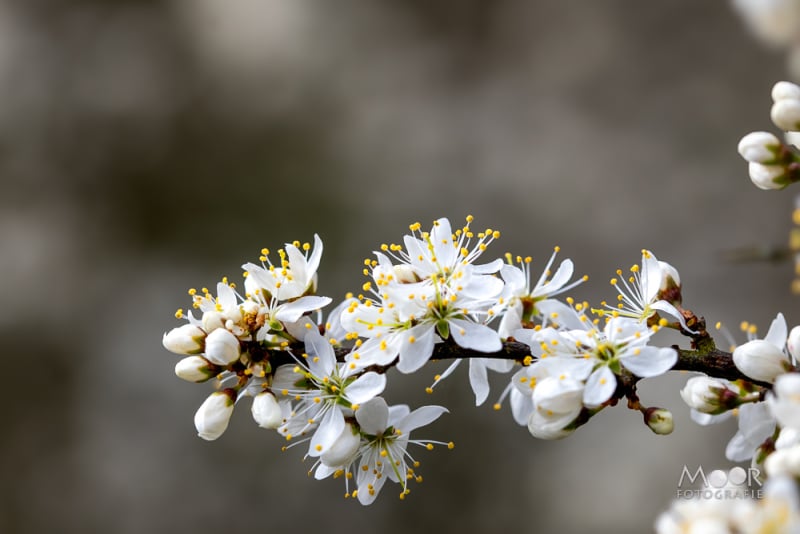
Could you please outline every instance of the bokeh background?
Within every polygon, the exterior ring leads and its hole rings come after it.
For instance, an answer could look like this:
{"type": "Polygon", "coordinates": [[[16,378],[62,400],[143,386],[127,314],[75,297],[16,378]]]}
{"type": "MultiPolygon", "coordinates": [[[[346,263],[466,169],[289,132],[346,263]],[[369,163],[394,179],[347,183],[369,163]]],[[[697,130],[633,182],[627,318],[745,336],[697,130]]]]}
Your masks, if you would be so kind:
{"type": "Polygon", "coordinates": [[[399,240],[410,222],[475,215],[477,225],[503,231],[490,252],[530,254],[541,267],[556,244],[592,279],[574,295],[594,301],[614,296],[606,282],[616,269],[636,263],[644,246],[680,269],[686,306],[735,328],[745,318],[766,327],[779,310],[792,325],[800,322],[790,263],[728,262],[726,250],[785,245],[794,193],[761,192],[751,185],[735,144],[748,130],[769,129],[770,86],[787,75],[784,54],[758,43],[727,2],[534,1],[298,0],[0,1],[0,331],[5,422],[0,433],[0,532],[188,532],[251,531],[401,532],[645,532],[674,496],[682,466],[729,467],[722,451],[736,424],[706,429],[692,424],[677,392],[687,377],[676,373],[642,386],[643,402],[673,409],[677,428],[670,437],[656,437],[625,407],[607,410],[565,441],[541,443],[489,405],[475,408],[464,368],[429,396],[423,392],[438,366],[411,377],[392,375],[389,402],[444,403],[452,412],[424,431],[426,437],[456,441],[455,451],[419,452],[424,480],[403,503],[392,486],[368,509],[345,499],[342,481],[309,479],[300,448],[281,453],[281,438],[254,426],[246,404],[237,410],[227,434],[210,444],[196,437],[191,418],[211,386],[183,383],[172,374],[176,358],[161,347],[161,333],[177,325],[173,311],[189,304],[186,288],[210,286],[224,275],[238,279],[242,262],[256,260],[259,249],[320,234],[325,244],[319,293],[338,298],[362,285],[361,263],[380,242],[399,240]]]}

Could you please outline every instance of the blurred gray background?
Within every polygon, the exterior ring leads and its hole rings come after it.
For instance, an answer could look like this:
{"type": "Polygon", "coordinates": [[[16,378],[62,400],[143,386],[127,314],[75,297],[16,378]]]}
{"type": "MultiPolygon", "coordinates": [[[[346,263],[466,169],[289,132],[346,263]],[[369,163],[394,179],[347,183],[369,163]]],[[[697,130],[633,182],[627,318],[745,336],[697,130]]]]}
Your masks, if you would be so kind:
{"type": "Polygon", "coordinates": [[[456,450],[416,451],[425,481],[402,503],[391,485],[370,508],[345,499],[342,480],[313,481],[299,448],[281,453],[282,439],[254,426],[246,403],[237,410],[227,434],[212,444],[196,438],[191,417],[211,388],[182,382],[172,374],[177,358],[161,348],[161,333],[179,324],[172,314],[189,303],[186,288],[210,286],[223,275],[238,279],[242,262],[256,260],[259,250],[320,233],[325,245],[319,292],[337,299],[362,285],[361,261],[383,241],[399,241],[410,222],[475,215],[477,227],[492,226],[504,234],[489,252],[532,255],[541,268],[555,244],[592,280],[573,294],[594,301],[614,297],[607,278],[638,261],[645,246],[680,269],[687,308],[735,327],[743,318],[765,326],[781,310],[791,325],[800,322],[797,297],[790,296],[791,264],[722,262],[723,251],[745,245],[785,245],[794,193],[759,192],[750,182],[735,145],[750,130],[769,128],[770,87],[786,73],[783,54],[758,44],[726,2],[342,0],[334,3],[294,0],[50,1],[0,2],[0,316],[6,422],[0,440],[0,532],[157,532],[282,531],[371,532],[648,532],[657,513],[670,505],[683,466],[728,467],[723,450],[736,426],[701,428],[693,425],[677,392],[688,377],[676,373],[642,386],[643,403],[673,409],[677,428],[671,437],[656,437],[625,407],[610,408],[563,442],[539,442],[491,406],[502,380],[486,405],[475,409],[464,368],[429,396],[422,391],[439,366],[414,377],[392,375],[389,402],[447,404],[452,413],[424,430],[424,437],[456,441],[456,450]]]}

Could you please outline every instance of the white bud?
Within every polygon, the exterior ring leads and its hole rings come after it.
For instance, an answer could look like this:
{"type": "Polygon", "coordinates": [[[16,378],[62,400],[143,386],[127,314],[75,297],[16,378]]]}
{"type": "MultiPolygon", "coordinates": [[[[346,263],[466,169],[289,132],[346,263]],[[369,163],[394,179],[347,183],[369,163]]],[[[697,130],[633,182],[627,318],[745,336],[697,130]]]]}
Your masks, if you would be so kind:
{"type": "Polygon", "coordinates": [[[266,391],[256,395],[253,399],[251,410],[254,420],[260,427],[268,429],[277,429],[283,422],[283,416],[281,408],[276,398],[271,392],[266,391]]]}
{"type": "Polygon", "coordinates": [[[800,446],[795,446],[775,451],[765,459],[764,466],[768,476],[773,477],[783,475],[788,475],[793,477],[800,476],[800,446]]]}
{"type": "Polygon", "coordinates": [[[206,341],[205,357],[213,363],[222,366],[226,366],[232,363],[238,359],[240,355],[240,346],[239,341],[230,331],[223,329],[216,329],[207,336],[206,341]]]}
{"type": "Polygon", "coordinates": [[[771,94],[773,101],[776,102],[784,100],[800,100],[800,86],[787,81],[778,81],[773,87],[771,94]]]}
{"type": "Polygon", "coordinates": [[[791,372],[782,374],[776,378],[772,393],[766,398],[771,412],[775,417],[780,425],[785,429],[790,428],[800,431],[800,373],[791,372]]]}
{"type": "Polygon", "coordinates": [[[163,346],[171,352],[182,355],[197,354],[203,352],[203,344],[206,334],[203,330],[196,326],[189,324],[185,324],[180,327],[174,328],[169,332],[164,334],[162,341],[163,346]]]}
{"type": "Polygon", "coordinates": [[[662,435],[669,435],[674,429],[674,422],[672,413],[668,410],[660,408],[650,408],[645,411],[644,416],[645,423],[655,434],[662,435]]]}
{"type": "Polygon", "coordinates": [[[679,287],[681,286],[679,273],[675,267],[666,262],[659,260],[658,263],[661,269],[662,276],[661,281],[660,290],[665,290],[673,285],[679,287]]]}
{"type": "Polygon", "coordinates": [[[206,332],[210,333],[214,330],[224,328],[225,319],[222,313],[213,310],[204,312],[202,318],[202,322],[203,328],[206,332]]]}
{"type": "Polygon", "coordinates": [[[800,326],[795,326],[790,332],[787,342],[788,349],[795,361],[800,360],[800,326]]]}
{"type": "Polygon", "coordinates": [[[766,382],[774,382],[776,377],[786,372],[789,364],[788,358],[780,348],[766,340],[752,340],[736,348],[733,353],[734,363],[739,370],[751,379],[766,382]]]}
{"type": "Polygon", "coordinates": [[[243,314],[257,314],[259,310],[259,306],[257,302],[248,299],[241,303],[241,310],[243,314]]]}
{"type": "Polygon", "coordinates": [[[781,142],[776,136],[768,132],[759,131],[749,133],[742,138],[738,145],[738,152],[747,162],[767,163],[771,163],[775,161],[776,157],[776,152],[781,148],[781,142]]]}
{"type": "Polygon", "coordinates": [[[187,381],[197,383],[205,382],[216,375],[218,371],[214,365],[201,356],[190,356],[180,360],[175,367],[175,374],[180,378],[187,381]]]}
{"type": "MultiPolygon", "coordinates": [[[[713,414],[718,414],[733,406],[726,406],[723,400],[725,393],[729,388],[730,384],[726,381],[721,379],[704,376],[697,376],[689,379],[680,394],[684,401],[689,407],[702,413],[713,414]]],[[[738,393],[730,392],[738,397],[738,393]]]]}
{"type": "Polygon", "coordinates": [[[770,113],[772,121],[775,125],[785,131],[796,131],[800,130],[800,100],[796,99],[787,99],[776,101],[773,105],[770,113]]]}
{"type": "Polygon", "coordinates": [[[797,148],[800,148],[800,132],[785,132],[784,137],[785,143],[792,145],[797,148]]]}
{"type": "Polygon", "coordinates": [[[405,284],[406,283],[416,283],[420,280],[413,268],[410,265],[402,264],[393,266],[394,275],[397,282],[405,284]]]}
{"type": "Polygon", "coordinates": [[[360,434],[354,431],[352,424],[347,423],[341,434],[320,457],[320,461],[325,465],[329,467],[337,467],[346,465],[351,460],[358,450],[361,441],[360,434]]]}
{"type": "Polygon", "coordinates": [[[786,168],[781,165],[768,165],[752,162],[749,165],[749,175],[752,182],[759,188],[763,190],[776,190],[783,189],[785,186],[778,181],[785,176],[786,168]]]}
{"type": "Polygon", "coordinates": [[[226,390],[213,392],[203,403],[195,414],[194,421],[199,437],[210,441],[219,438],[226,430],[233,412],[234,406],[234,400],[231,394],[226,390]]]}
{"type": "Polygon", "coordinates": [[[528,429],[532,436],[539,439],[552,440],[562,439],[574,432],[574,428],[564,428],[569,424],[554,424],[555,422],[541,416],[539,412],[535,410],[528,418],[528,429]]]}

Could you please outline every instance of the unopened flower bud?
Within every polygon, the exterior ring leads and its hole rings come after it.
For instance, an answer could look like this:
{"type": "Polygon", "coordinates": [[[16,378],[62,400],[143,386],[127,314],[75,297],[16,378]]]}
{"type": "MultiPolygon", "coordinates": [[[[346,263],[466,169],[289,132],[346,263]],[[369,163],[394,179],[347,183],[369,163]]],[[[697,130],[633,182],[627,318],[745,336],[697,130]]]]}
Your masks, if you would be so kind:
{"type": "Polygon", "coordinates": [[[204,358],[200,356],[190,356],[180,360],[175,367],[175,374],[180,378],[187,381],[197,383],[205,382],[219,373],[220,368],[204,358]]]}
{"type": "Polygon", "coordinates": [[[784,430],[791,428],[796,430],[800,430],[800,373],[791,372],[779,375],[775,380],[773,389],[767,400],[770,410],[784,430]]]}
{"type": "Polygon", "coordinates": [[[790,369],[790,363],[785,353],[774,344],[764,340],[752,340],[736,348],[733,353],[734,363],[739,370],[751,379],[766,382],[774,382],[775,378],[790,369]]]}
{"type": "Polygon", "coordinates": [[[210,333],[215,330],[219,329],[224,328],[225,319],[221,312],[213,311],[205,311],[202,317],[202,322],[203,328],[206,332],[210,333]]]}
{"type": "Polygon", "coordinates": [[[204,341],[206,334],[203,330],[196,326],[190,324],[186,324],[173,329],[169,332],[164,334],[162,341],[163,346],[172,353],[184,355],[197,354],[203,352],[204,341]]]}
{"type": "Polygon", "coordinates": [[[325,465],[329,467],[339,467],[347,464],[357,452],[361,441],[360,434],[354,430],[353,425],[348,422],[340,435],[333,443],[327,451],[320,456],[320,461],[325,465]]]}
{"type": "Polygon", "coordinates": [[[786,143],[792,145],[797,148],[800,148],[800,132],[785,132],[784,137],[786,143]]]}
{"type": "Polygon", "coordinates": [[[789,351],[792,356],[796,361],[800,360],[800,326],[795,326],[790,332],[787,342],[787,346],[789,351]]]}
{"type": "Polygon", "coordinates": [[[800,476],[800,444],[792,447],[775,451],[766,458],[764,465],[766,472],[769,477],[774,477],[784,475],[795,477],[800,476]]]}
{"type": "Polygon", "coordinates": [[[673,415],[669,410],[651,407],[644,411],[643,415],[645,423],[655,434],[662,435],[669,435],[674,429],[673,415]]]}
{"type": "Polygon", "coordinates": [[[679,393],[689,407],[699,412],[715,415],[736,407],[741,403],[738,389],[726,380],[704,376],[697,376],[689,379],[684,387],[679,393]]]}
{"type": "Polygon", "coordinates": [[[232,333],[225,329],[216,329],[209,334],[206,339],[205,358],[217,365],[226,366],[232,363],[238,359],[240,355],[240,345],[239,341],[232,333]]]}
{"type": "Polygon", "coordinates": [[[738,145],[738,152],[746,161],[766,164],[779,162],[777,156],[782,146],[782,144],[776,136],[768,132],[760,131],[749,133],[742,138],[738,145]]]}
{"type": "Polygon", "coordinates": [[[406,283],[415,283],[420,280],[413,268],[410,265],[402,264],[393,266],[394,275],[397,282],[405,284],[406,283]]]}
{"type": "Polygon", "coordinates": [[[772,107],[770,115],[772,120],[775,125],[785,131],[796,131],[800,130],[800,99],[792,98],[790,99],[782,99],[775,102],[772,107]]]}
{"type": "Polygon", "coordinates": [[[774,102],[785,100],[800,100],[800,86],[787,81],[778,81],[773,87],[771,94],[771,96],[774,102]]]}
{"type": "Polygon", "coordinates": [[[235,393],[231,390],[227,389],[222,391],[217,391],[211,394],[203,403],[195,414],[194,421],[199,437],[210,441],[219,438],[226,430],[233,412],[234,407],[235,393]]]}
{"type": "Polygon", "coordinates": [[[283,416],[281,408],[273,393],[266,391],[256,395],[253,399],[251,410],[254,420],[260,427],[268,429],[277,429],[283,422],[283,416]]]}
{"type": "Polygon", "coordinates": [[[778,190],[782,189],[788,185],[789,181],[787,174],[787,168],[782,165],[768,165],[759,163],[751,162],[748,169],[750,178],[754,185],[763,190],[778,190]]]}

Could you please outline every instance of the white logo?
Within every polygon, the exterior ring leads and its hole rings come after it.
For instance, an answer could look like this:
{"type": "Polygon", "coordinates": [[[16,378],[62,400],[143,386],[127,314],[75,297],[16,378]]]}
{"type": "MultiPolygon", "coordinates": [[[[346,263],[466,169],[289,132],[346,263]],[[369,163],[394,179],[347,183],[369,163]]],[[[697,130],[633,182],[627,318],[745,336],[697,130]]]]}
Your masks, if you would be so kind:
{"type": "Polygon", "coordinates": [[[760,498],[762,482],[760,469],[753,467],[747,469],[737,466],[727,471],[716,469],[707,474],[701,465],[693,472],[684,464],[678,483],[677,497],[687,499],[695,498],[712,499],[727,499],[760,498]],[[698,489],[692,489],[687,486],[697,485],[698,481],[702,487],[698,489]]]}

